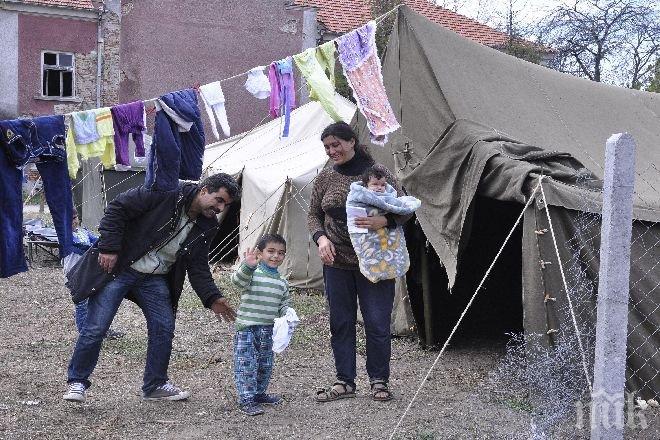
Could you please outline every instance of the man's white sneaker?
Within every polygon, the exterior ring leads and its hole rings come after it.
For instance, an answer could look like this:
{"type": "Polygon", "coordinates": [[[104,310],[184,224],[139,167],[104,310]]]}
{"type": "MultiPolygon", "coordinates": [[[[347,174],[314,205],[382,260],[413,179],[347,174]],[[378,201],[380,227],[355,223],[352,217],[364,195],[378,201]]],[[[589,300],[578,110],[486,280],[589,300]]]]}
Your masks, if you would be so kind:
{"type": "Polygon", "coordinates": [[[73,382],[69,384],[67,392],[63,396],[63,400],[68,401],[82,403],[86,400],[85,391],[85,384],[78,382],[73,382]]]}
{"type": "Polygon", "coordinates": [[[155,389],[149,393],[143,395],[143,400],[156,401],[164,400],[171,401],[186,400],[190,395],[189,391],[184,391],[170,383],[165,383],[155,389]]]}

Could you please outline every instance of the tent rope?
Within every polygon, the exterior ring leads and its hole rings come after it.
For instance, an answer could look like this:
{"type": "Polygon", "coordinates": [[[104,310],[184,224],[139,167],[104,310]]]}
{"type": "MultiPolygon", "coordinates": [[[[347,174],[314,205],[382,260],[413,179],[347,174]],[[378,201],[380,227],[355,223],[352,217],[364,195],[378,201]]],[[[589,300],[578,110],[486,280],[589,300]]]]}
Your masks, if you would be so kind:
{"type": "MultiPolygon", "coordinates": [[[[277,207],[274,211],[269,217],[265,219],[250,232],[245,236],[246,239],[253,235],[255,232],[259,231],[262,226],[271,219],[281,210],[288,205],[291,200],[291,198],[284,203],[277,207]]],[[[220,261],[240,246],[240,242],[234,246],[221,257],[215,260],[215,263],[213,263],[213,269],[217,265],[218,261],[220,261]]],[[[311,183],[315,181],[316,177],[315,177],[309,181],[298,190],[297,190],[296,194],[300,193],[311,183]]]]}
{"type": "MultiPolygon", "coordinates": [[[[213,249],[208,254],[223,252],[227,245],[240,233],[240,220],[239,225],[227,234],[223,240],[213,249]],[[222,249],[218,250],[223,244],[225,245],[222,249]]],[[[277,193],[280,188],[285,184],[283,182],[279,187],[274,190],[261,204],[252,211],[248,217],[248,224],[252,217],[261,207],[265,205],[272,196],[277,193]]]]}
{"type": "Polygon", "coordinates": [[[437,356],[418,387],[410,402],[401,416],[389,437],[389,440],[392,440],[403,420],[411,408],[417,397],[436,365],[448,346],[451,340],[476,297],[507,244],[513,233],[519,224],[526,210],[530,205],[534,199],[535,194],[537,193],[540,186],[540,181],[536,186],[531,194],[517,219],[481,280],[475,291],[460,316],[437,356]]]}
{"type": "Polygon", "coordinates": [[[563,267],[562,259],[561,259],[553,226],[549,211],[549,207],[542,184],[542,180],[545,176],[539,176],[539,184],[545,208],[547,218],[557,259],[562,280],[566,294],[573,324],[576,334],[581,356],[583,369],[590,391],[593,391],[591,380],[587,365],[586,354],[582,342],[581,333],[578,326],[576,317],[571,297],[571,291],[568,286],[563,267]]]}

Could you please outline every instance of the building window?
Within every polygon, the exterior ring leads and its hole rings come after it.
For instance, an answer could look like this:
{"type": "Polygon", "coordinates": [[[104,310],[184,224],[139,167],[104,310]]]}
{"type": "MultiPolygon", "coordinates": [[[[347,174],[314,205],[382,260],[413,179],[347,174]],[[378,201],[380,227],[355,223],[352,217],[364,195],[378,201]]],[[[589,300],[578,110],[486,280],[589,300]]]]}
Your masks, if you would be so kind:
{"type": "Polygon", "coordinates": [[[75,94],[74,56],[72,53],[58,52],[42,52],[42,96],[47,97],[73,97],[75,94]]]}

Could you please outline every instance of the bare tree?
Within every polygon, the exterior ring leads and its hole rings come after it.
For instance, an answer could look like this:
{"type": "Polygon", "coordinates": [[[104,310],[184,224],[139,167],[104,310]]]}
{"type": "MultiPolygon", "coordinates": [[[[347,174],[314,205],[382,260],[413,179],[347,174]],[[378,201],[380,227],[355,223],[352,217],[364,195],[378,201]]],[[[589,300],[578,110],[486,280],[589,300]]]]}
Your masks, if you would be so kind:
{"type": "Polygon", "coordinates": [[[552,11],[539,27],[539,41],[557,50],[554,67],[561,71],[584,77],[594,81],[618,82],[629,87],[639,88],[651,71],[659,50],[658,41],[660,24],[654,0],[574,0],[569,4],[562,4],[552,11]]]}

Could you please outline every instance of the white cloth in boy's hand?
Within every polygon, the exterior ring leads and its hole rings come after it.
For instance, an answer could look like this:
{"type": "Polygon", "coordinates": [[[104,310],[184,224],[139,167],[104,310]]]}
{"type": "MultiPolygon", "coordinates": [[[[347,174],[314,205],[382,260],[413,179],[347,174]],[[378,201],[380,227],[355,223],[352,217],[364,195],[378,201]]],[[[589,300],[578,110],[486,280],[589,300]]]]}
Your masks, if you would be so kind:
{"type": "Polygon", "coordinates": [[[281,353],[289,345],[293,332],[299,321],[297,314],[293,308],[289,307],[284,316],[275,319],[272,340],[273,338],[273,351],[276,353],[281,353]]]}

